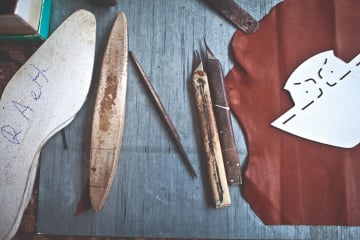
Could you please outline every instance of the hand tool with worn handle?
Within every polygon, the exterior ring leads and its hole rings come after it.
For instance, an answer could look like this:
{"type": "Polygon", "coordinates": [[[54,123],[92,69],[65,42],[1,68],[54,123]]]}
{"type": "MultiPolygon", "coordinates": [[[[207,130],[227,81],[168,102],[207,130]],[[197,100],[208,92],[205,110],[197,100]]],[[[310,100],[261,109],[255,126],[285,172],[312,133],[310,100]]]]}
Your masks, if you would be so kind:
{"type": "Polygon", "coordinates": [[[125,115],[125,108],[127,81],[128,38],[127,35],[127,23],[125,14],[120,11],[114,23],[105,52],[101,70],[93,117],[91,138],[89,174],[90,196],[91,204],[94,211],[99,211],[102,207],[109,193],[114,177],[118,163],[122,140],[125,115]]]}
{"type": "Polygon", "coordinates": [[[192,80],[194,90],[196,105],[200,122],[204,151],[208,166],[210,182],[210,184],[212,191],[214,203],[217,208],[225,207],[231,204],[230,196],[225,172],[221,149],[213,108],[206,72],[203,70],[203,66],[198,52],[196,51],[194,61],[194,72],[192,80]]]}
{"type": "Polygon", "coordinates": [[[235,142],[231,120],[231,116],[224,85],[224,79],[221,65],[219,60],[215,58],[215,57],[205,42],[206,50],[207,53],[206,70],[208,77],[209,84],[214,112],[217,125],[218,132],[222,153],[226,174],[227,180],[230,185],[242,183],[240,162],[239,159],[235,142]]]}
{"type": "Polygon", "coordinates": [[[86,99],[91,82],[95,50],[96,24],[94,15],[84,10],[79,10],[66,19],[15,74],[4,89],[0,102],[0,193],[0,239],[11,239],[16,232],[21,220],[24,211],[30,199],[35,177],[41,148],[50,137],[72,121],[86,99]]]}

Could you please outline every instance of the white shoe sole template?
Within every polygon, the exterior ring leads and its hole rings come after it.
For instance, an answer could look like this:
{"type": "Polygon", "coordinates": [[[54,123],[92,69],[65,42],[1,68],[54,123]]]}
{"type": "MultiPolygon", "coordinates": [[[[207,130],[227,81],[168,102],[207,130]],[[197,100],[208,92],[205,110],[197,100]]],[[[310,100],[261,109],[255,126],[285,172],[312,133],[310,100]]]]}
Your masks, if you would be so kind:
{"type": "Polygon", "coordinates": [[[79,10],[63,22],[56,30],[15,74],[4,90],[0,102],[0,217],[0,239],[11,239],[18,229],[23,213],[29,202],[35,178],[41,149],[48,139],[72,121],[84,103],[89,90],[92,76],[95,50],[96,24],[94,15],[84,10],[79,10]]]}

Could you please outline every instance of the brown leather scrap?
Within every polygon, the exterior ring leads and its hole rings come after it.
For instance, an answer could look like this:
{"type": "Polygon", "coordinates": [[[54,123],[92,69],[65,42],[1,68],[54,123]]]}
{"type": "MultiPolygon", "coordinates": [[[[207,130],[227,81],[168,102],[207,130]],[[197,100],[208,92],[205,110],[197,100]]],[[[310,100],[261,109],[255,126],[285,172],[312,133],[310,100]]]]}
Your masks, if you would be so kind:
{"type": "Polygon", "coordinates": [[[244,196],[254,210],[265,224],[338,225],[360,225],[360,144],[351,149],[343,149],[305,140],[270,126],[272,121],[293,106],[290,95],[283,88],[285,82],[298,65],[310,57],[320,52],[333,49],[337,57],[347,62],[360,53],[360,0],[286,0],[275,7],[260,23],[258,31],[250,35],[237,31],[233,38],[232,47],[236,65],[226,77],[226,88],[231,109],[243,127],[247,142],[249,162],[245,173],[244,188],[244,196]]]}

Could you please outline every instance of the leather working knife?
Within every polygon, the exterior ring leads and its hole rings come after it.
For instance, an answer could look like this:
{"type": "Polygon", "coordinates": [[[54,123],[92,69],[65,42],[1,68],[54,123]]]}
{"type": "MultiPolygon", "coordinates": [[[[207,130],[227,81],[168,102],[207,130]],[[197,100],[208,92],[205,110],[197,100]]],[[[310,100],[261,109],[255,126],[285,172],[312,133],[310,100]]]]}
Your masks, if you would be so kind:
{"type": "Polygon", "coordinates": [[[118,163],[123,134],[124,122],[127,79],[128,38],[127,37],[127,21],[124,13],[120,11],[114,23],[104,55],[93,116],[91,140],[89,172],[90,201],[94,211],[100,211],[109,193],[114,177],[118,163]]]}
{"type": "Polygon", "coordinates": [[[193,72],[192,81],[194,92],[197,111],[200,124],[204,152],[208,168],[208,173],[213,200],[216,208],[222,208],[230,205],[231,201],[226,176],[218,133],[216,122],[213,110],[211,96],[206,72],[204,70],[200,55],[196,50],[194,57],[193,72]]]}
{"type": "Polygon", "coordinates": [[[250,34],[251,33],[255,32],[258,28],[258,21],[255,19],[247,12],[242,8],[233,0],[206,0],[207,2],[228,19],[240,29],[246,33],[250,34]]]}
{"type": "Polygon", "coordinates": [[[214,111],[216,122],[223,158],[226,174],[229,185],[242,184],[241,170],[240,163],[238,155],[234,137],[231,119],[230,109],[228,103],[224,85],[224,79],[221,64],[219,60],[215,58],[214,54],[213,54],[208,46],[205,41],[206,50],[207,56],[206,67],[206,71],[208,75],[208,79],[209,85],[214,111]]]}

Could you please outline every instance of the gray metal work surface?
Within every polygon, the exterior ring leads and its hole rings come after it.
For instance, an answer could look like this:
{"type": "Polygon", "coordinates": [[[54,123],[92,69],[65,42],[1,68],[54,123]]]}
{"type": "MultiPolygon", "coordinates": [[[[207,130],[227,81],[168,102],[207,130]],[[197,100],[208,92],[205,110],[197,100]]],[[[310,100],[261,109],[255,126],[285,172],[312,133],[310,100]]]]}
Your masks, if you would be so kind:
{"type": "MultiPolygon", "coordinates": [[[[265,226],[241,196],[241,189],[237,186],[230,187],[232,206],[222,209],[214,209],[211,203],[205,164],[201,158],[200,135],[190,81],[194,49],[199,49],[204,52],[203,39],[205,38],[214,55],[220,60],[226,73],[230,70],[233,64],[230,57],[230,42],[236,28],[201,0],[120,0],[116,7],[100,7],[86,0],[53,0],[51,26],[51,32],[69,15],[79,9],[88,9],[96,15],[97,23],[97,47],[92,86],[86,103],[75,119],[65,130],[69,148],[65,151],[60,133],[53,137],[42,150],[41,157],[37,232],[48,234],[98,236],[195,238],[308,239],[347,239],[360,237],[360,228],[331,226],[327,227],[311,226],[265,226]],[[129,61],[128,85],[124,134],[119,163],[113,186],[103,209],[99,212],[88,211],[78,216],[74,214],[88,175],[88,167],[91,121],[100,66],[107,39],[113,22],[119,10],[125,12],[128,21],[129,49],[134,52],[153,84],[179,133],[191,161],[198,175],[198,179],[192,179],[186,170],[158,114],[145,90],[131,61],[129,61]]],[[[238,3],[258,19],[262,18],[279,0],[239,0],[238,3]]],[[[241,161],[246,158],[246,146],[238,123],[233,119],[236,140],[241,161]]]]}

